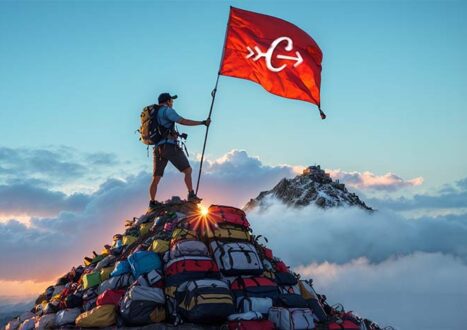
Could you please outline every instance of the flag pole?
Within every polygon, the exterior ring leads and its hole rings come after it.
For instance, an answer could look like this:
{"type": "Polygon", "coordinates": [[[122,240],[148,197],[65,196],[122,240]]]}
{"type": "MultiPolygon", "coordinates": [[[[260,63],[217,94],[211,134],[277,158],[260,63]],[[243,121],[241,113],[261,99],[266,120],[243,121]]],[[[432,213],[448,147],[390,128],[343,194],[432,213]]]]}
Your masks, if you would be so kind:
{"type": "MultiPolygon", "coordinates": [[[[211,91],[212,100],[208,117],[208,119],[211,119],[211,116],[213,109],[218,84],[221,73],[221,68],[224,57],[225,50],[225,46],[227,38],[228,28],[230,23],[232,6],[230,6],[230,10],[228,22],[227,23],[225,35],[223,49],[218,72],[214,89],[211,91]]],[[[203,164],[205,151],[209,129],[210,126],[207,126],[205,136],[200,164],[197,182],[195,193],[197,195],[198,193],[203,164]]]]}
{"type": "MultiPolygon", "coordinates": [[[[211,126],[207,126],[204,141],[203,147],[198,176],[196,188],[195,193],[197,195],[199,187],[202,170],[202,167],[204,159],[205,150],[207,142],[208,132],[209,134],[209,127],[211,126]]],[[[208,117],[208,119],[211,119],[211,115],[213,110],[214,103],[217,90],[218,82],[219,82],[220,72],[218,72],[218,73],[214,89],[211,91],[212,100],[208,117]]]]}

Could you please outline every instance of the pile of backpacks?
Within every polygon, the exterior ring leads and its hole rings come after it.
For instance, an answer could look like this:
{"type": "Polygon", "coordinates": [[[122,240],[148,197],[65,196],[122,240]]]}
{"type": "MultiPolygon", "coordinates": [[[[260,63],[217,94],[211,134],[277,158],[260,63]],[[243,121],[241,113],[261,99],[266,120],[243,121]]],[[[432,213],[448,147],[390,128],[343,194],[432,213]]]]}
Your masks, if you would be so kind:
{"type": "Polygon", "coordinates": [[[174,326],[188,323],[201,328],[209,326],[225,329],[353,329],[367,330],[382,329],[376,323],[347,312],[340,306],[328,306],[325,296],[316,293],[310,280],[303,280],[296,274],[265,245],[267,239],[254,235],[244,212],[238,208],[216,205],[210,206],[207,214],[202,214],[196,204],[181,201],[167,203],[138,218],[125,221],[125,233],[114,235],[112,244],[105,245],[102,251],[84,259],[83,265],[75,267],[37,298],[35,306],[31,311],[21,315],[7,324],[6,330],[18,329],[22,330],[73,327],[89,328],[154,326],[161,323],[174,326]]]}

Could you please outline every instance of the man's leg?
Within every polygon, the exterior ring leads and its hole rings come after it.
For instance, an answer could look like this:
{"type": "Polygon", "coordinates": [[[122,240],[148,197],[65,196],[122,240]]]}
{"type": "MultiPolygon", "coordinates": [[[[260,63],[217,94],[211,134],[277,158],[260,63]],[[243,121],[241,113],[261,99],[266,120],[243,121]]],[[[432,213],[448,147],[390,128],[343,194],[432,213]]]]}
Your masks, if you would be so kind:
{"type": "Polygon", "coordinates": [[[156,206],[156,197],[158,184],[163,176],[164,170],[168,162],[168,160],[164,158],[161,153],[161,149],[163,152],[163,146],[158,148],[154,148],[153,159],[153,174],[152,179],[149,190],[150,199],[149,206],[150,208],[156,206]]]}
{"type": "Polygon", "coordinates": [[[171,162],[180,172],[184,173],[184,179],[188,192],[188,200],[193,201],[202,201],[196,195],[193,190],[192,179],[192,169],[187,158],[182,149],[175,145],[171,145],[170,148],[167,148],[167,157],[171,162]]]}
{"type": "Polygon", "coordinates": [[[192,169],[193,168],[189,167],[184,170],[183,169],[184,176],[184,180],[187,188],[189,193],[190,192],[193,191],[192,180],[192,169]]]}
{"type": "Polygon", "coordinates": [[[160,183],[161,176],[157,176],[154,174],[152,178],[152,180],[149,191],[150,197],[150,201],[155,201],[155,199],[157,192],[157,188],[159,181],[160,183]]]}

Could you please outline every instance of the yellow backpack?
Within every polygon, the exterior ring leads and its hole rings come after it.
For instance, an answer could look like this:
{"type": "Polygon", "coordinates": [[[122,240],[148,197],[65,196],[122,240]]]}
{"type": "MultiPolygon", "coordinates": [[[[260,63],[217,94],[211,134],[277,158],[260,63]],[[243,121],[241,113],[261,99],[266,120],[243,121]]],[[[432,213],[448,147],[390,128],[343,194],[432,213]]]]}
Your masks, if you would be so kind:
{"type": "Polygon", "coordinates": [[[141,114],[141,125],[138,131],[140,134],[140,139],[144,144],[149,145],[154,145],[162,139],[164,134],[166,134],[167,128],[164,127],[158,124],[156,117],[158,111],[161,107],[158,105],[154,104],[145,107],[141,114]]]}
{"type": "Polygon", "coordinates": [[[207,231],[207,235],[208,239],[231,240],[235,240],[250,241],[251,237],[249,232],[239,227],[226,225],[223,225],[207,231]]]}
{"type": "Polygon", "coordinates": [[[142,223],[140,226],[140,237],[143,237],[148,234],[150,230],[154,223],[153,220],[152,222],[142,223]]]}
{"type": "Polygon", "coordinates": [[[130,245],[136,241],[137,239],[137,237],[129,235],[124,235],[122,239],[122,245],[125,246],[130,245]]]}
{"type": "Polygon", "coordinates": [[[101,269],[100,274],[101,281],[105,281],[105,280],[109,279],[110,275],[110,273],[114,270],[114,266],[109,266],[111,267],[106,267],[101,269]]]}
{"type": "Polygon", "coordinates": [[[101,305],[81,314],[76,318],[75,322],[78,327],[92,328],[96,327],[100,328],[107,327],[111,326],[115,324],[117,320],[117,316],[115,308],[115,305],[101,305]]]}
{"type": "Polygon", "coordinates": [[[169,250],[169,241],[158,239],[157,239],[153,241],[151,246],[151,250],[156,253],[164,253],[169,250]]]}

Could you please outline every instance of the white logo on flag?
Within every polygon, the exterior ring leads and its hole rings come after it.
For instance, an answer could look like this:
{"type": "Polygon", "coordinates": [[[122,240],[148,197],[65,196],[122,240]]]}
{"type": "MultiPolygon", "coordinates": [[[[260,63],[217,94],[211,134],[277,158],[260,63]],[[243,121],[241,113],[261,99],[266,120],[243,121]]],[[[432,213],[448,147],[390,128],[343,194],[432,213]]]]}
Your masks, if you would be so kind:
{"type": "MultiPolygon", "coordinates": [[[[286,68],[288,64],[284,64],[279,67],[274,67],[271,62],[275,51],[277,47],[281,42],[286,41],[287,45],[283,48],[288,52],[293,50],[293,42],[291,38],[287,37],[279,37],[272,42],[270,46],[266,52],[261,51],[258,46],[254,46],[254,50],[247,45],[247,49],[249,52],[246,57],[248,59],[252,57],[253,61],[256,61],[263,57],[265,58],[265,62],[268,69],[273,72],[279,72],[286,68]]],[[[297,51],[295,51],[296,57],[286,55],[278,54],[275,58],[287,60],[291,60],[295,61],[293,67],[297,67],[304,61],[300,53],[297,51]]]]}

